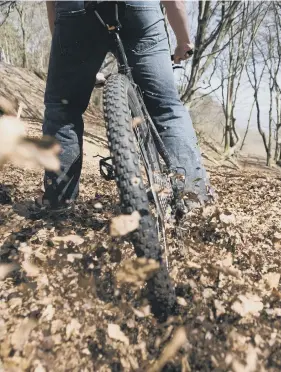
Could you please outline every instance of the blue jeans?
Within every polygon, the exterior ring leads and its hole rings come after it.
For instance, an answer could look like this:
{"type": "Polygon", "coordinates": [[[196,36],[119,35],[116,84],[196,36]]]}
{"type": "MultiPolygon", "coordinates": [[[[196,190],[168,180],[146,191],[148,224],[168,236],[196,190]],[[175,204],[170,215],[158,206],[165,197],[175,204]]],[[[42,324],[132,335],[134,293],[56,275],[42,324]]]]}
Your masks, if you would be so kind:
{"type": "MultiPolygon", "coordinates": [[[[45,112],[43,128],[43,134],[54,135],[61,144],[62,150],[60,157],[61,165],[61,173],[57,175],[51,172],[45,172],[45,190],[44,199],[48,200],[53,207],[62,202],[75,200],[78,194],[83,154],[83,131],[84,127],[82,116],[87,107],[94,85],[96,75],[107,53],[111,47],[111,40],[106,30],[97,19],[91,10],[85,10],[83,1],[57,1],[55,27],[52,43],[45,97],[45,112]]],[[[202,165],[200,152],[190,116],[180,100],[175,84],[164,20],[159,1],[126,1],[126,7],[120,18],[122,26],[121,36],[134,79],[144,93],[145,104],[173,160],[175,166],[184,168],[187,176],[186,187],[187,191],[195,192],[203,200],[207,199],[206,187],[208,183],[205,170],[202,165]]],[[[108,16],[109,12],[103,10],[103,17],[108,16]]],[[[104,7],[113,5],[108,2],[104,7]]]]}

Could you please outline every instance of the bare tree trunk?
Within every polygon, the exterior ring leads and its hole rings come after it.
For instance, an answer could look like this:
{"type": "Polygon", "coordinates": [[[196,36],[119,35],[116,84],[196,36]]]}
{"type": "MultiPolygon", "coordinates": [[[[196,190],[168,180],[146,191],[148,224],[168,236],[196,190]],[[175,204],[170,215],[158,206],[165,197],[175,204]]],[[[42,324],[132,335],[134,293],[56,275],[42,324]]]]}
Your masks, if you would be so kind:
{"type": "Polygon", "coordinates": [[[279,155],[279,130],[281,126],[281,121],[280,102],[280,94],[279,90],[275,87],[276,93],[276,125],[275,144],[275,151],[274,158],[275,162],[277,162],[279,155]]]}
{"type": "Polygon", "coordinates": [[[211,7],[212,1],[203,0],[198,2],[198,24],[195,43],[195,47],[191,70],[188,84],[182,98],[185,103],[190,101],[196,91],[196,87],[199,80],[211,64],[219,50],[230,26],[235,19],[234,14],[240,5],[240,1],[230,1],[226,3],[225,1],[217,1],[214,6],[214,8],[211,7]],[[212,31],[210,35],[207,35],[207,31],[215,13],[219,10],[220,6],[220,19],[216,27],[212,31]],[[210,54],[204,56],[205,51],[212,45],[210,54]]]}
{"type": "MultiPolygon", "coordinates": [[[[252,45],[252,56],[253,72],[253,76],[254,82],[251,81],[249,74],[247,70],[249,80],[254,90],[254,99],[257,112],[257,122],[258,130],[262,138],[266,153],[268,152],[267,141],[265,133],[262,129],[261,123],[260,112],[260,107],[258,97],[258,90],[259,88],[257,76],[257,70],[255,57],[254,52],[255,52],[254,47],[254,42],[252,45]]],[[[265,69],[265,65],[260,76],[260,81],[261,79],[265,69]]]]}
{"type": "Polygon", "coordinates": [[[6,37],[5,38],[6,54],[6,63],[11,64],[11,58],[9,44],[6,37]]]}
{"type": "Polygon", "coordinates": [[[243,149],[245,142],[249,129],[251,119],[253,111],[254,106],[255,104],[255,100],[253,100],[248,120],[247,125],[243,139],[241,144],[240,151],[243,149]]]}
{"type": "Polygon", "coordinates": [[[19,5],[19,4],[16,3],[15,8],[19,16],[21,32],[22,34],[22,67],[26,68],[27,66],[27,39],[25,25],[24,5],[24,4],[19,5]]]}
{"type": "MultiPolygon", "coordinates": [[[[273,107],[273,95],[274,83],[273,81],[271,86],[270,87],[270,99],[269,118],[269,128],[268,139],[267,158],[267,166],[269,166],[269,168],[272,164],[272,123],[273,119],[272,115],[273,107]]],[[[270,77],[270,84],[272,80],[270,77]]]]}

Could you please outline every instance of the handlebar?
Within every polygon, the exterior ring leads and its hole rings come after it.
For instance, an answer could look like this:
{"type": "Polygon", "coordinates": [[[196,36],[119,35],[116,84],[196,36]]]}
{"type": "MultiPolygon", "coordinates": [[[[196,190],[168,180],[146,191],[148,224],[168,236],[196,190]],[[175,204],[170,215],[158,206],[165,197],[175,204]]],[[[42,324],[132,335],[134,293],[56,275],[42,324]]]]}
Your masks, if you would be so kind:
{"type": "MultiPolygon", "coordinates": [[[[194,52],[193,50],[189,50],[189,52],[188,50],[186,54],[190,56],[191,56],[195,53],[194,52]]],[[[174,61],[174,55],[175,54],[171,55],[171,60],[174,61]]]]}

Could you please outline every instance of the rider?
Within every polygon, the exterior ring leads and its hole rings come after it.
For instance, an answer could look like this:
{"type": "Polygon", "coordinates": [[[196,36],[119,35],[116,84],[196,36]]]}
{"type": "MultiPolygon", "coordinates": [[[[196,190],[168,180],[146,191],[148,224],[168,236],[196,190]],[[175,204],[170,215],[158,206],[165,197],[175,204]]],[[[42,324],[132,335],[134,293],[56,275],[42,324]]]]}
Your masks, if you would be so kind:
{"type": "MultiPolygon", "coordinates": [[[[91,93],[94,87],[96,75],[110,47],[110,41],[108,32],[96,17],[91,6],[96,2],[72,1],[47,1],[48,20],[52,36],[52,42],[45,98],[45,113],[42,133],[56,137],[62,148],[60,156],[61,166],[60,175],[46,171],[44,181],[45,191],[43,197],[36,200],[35,207],[39,212],[50,211],[58,212],[67,210],[78,195],[83,153],[83,132],[84,126],[82,116],[88,105],[91,93]]],[[[196,194],[202,203],[209,199],[207,177],[202,163],[195,133],[189,113],[180,100],[175,84],[167,35],[160,1],[134,1],[124,1],[125,8],[120,20],[122,25],[121,36],[134,79],[143,92],[146,106],[176,167],[186,174],[185,190],[196,194]]],[[[188,58],[188,52],[194,48],[189,34],[185,2],[180,0],[161,1],[166,9],[169,22],[176,36],[177,44],[174,54],[176,64],[188,58]]],[[[110,2],[104,2],[100,13],[105,19],[109,12],[110,2]]]]}

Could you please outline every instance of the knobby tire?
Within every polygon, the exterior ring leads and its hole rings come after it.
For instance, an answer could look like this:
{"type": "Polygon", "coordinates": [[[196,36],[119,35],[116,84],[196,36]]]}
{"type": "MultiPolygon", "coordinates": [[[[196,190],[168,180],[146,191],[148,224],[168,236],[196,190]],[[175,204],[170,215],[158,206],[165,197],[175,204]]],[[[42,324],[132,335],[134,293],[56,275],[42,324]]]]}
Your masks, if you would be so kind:
{"type": "Polygon", "coordinates": [[[120,74],[116,74],[109,77],[105,86],[104,93],[104,114],[107,127],[107,137],[115,171],[115,175],[121,203],[122,213],[130,214],[137,209],[141,216],[139,228],[130,234],[130,238],[132,242],[137,256],[155,259],[160,263],[160,268],[154,276],[147,282],[152,311],[156,315],[162,316],[170,314],[175,305],[176,299],[175,291],[167,269],[162,257],[161,247],[158,238],[155,222],[150,212],[150,208],[148,199],[141,175],[138,152],[135,142],[135,137],[132,126],[132,113],[136,115],[140,106],[136,93],[128,79],[125,75],[120,74]]]}

